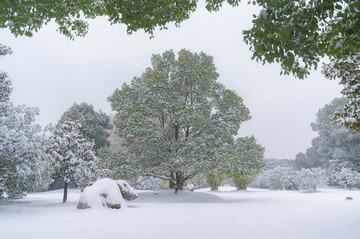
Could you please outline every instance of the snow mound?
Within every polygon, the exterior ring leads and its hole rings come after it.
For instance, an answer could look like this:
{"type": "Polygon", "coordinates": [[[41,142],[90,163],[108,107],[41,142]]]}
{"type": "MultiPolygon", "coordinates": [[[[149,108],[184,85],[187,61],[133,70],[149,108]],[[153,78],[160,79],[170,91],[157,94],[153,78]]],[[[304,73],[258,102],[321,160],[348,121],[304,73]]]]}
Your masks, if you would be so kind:
{"type": "Polygon", "coordinates": [[[85,188],[81,194],[79,200],[77,207],[78,209],[95,208],[101,208],[105,207],[114,208],[118,209],[126,205],[118,186],[118,184],[113,180],[108,178],[104,178],[98,180],[92,185],[85,188]]]}

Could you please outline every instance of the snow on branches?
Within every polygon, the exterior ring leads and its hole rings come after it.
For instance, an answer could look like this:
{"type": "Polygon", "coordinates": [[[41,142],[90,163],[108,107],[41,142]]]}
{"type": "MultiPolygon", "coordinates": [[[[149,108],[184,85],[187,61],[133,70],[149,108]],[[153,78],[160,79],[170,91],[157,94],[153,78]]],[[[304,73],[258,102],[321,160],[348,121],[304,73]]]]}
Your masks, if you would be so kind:
{"type": "Polygon", "coordinates": [[[72,121],[65,121],[55,126],[54,131],[50,137],[49,142],[48,151],[51,157],[51,164],[53,165],[56,175],[64,179],[65,184],[67,184],[71,181],[75,182],[78,186],[84,187],[96,180],[96,163],[98,159],[92,150],[94,143],[86,140],[80,132],[81,125],[79,123],[72,121]]]}

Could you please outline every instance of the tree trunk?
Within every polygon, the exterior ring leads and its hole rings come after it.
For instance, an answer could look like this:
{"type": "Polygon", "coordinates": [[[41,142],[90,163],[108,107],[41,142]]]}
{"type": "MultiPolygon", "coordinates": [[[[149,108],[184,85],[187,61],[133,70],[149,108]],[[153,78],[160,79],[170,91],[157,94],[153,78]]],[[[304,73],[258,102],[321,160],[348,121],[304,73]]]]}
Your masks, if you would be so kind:
{"type": "Polygon", "coordinates": [[[69,184],[66,182],[65,181],[64,188],[63,202],[64,204],[67,200],[67,196],[68,186],[69,184]]]}
{"type": "Polygon", "coordinates": [[[176,177],[175,191],[176,195],[179,190],[183,190],[183,185],[184,181],[183,180],[183,176],[181,171],[177,171],[175,175],[176,177]]]}
{"type": "Polygon", "coordinates": [[[171,189],[175,189],[175,183],[173,181],[177,180],[176,179],[175,173],[173,171],[172,173],[171,171],[170,176],[172,180],[169,181],[169,188],[171,189]]]}

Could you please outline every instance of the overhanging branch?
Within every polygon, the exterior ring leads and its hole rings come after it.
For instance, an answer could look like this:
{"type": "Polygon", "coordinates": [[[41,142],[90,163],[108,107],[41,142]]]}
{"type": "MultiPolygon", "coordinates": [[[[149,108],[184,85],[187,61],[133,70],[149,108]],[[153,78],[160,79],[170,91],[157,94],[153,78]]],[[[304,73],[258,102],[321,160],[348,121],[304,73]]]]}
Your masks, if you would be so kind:
{"type": "Polygon", "coordinates": [[[175,184],[176,182],[170,177],[165,177],[158,175],[156,175],[148,173],[146,174],[144,174],[144,176],[158,178],[166,181],[170,181],[175,184]]]}

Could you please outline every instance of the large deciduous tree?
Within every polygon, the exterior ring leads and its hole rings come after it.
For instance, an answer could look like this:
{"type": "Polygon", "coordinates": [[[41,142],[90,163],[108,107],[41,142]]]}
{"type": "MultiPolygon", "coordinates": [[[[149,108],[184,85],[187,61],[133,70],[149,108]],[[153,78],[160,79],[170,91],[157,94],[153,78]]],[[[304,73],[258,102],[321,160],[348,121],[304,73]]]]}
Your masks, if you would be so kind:
{"type": "Polygon", "coordinates": [[[111,135],[105,130],[113,128],[110,124],[110,117],[104,113],[100,111],[95,111],[93,105],[84,102],[80,104],[76,104],[76,103],[63,113],[60,119],[60,122],[64,122],[68,120],[76,121],[80,123],[81,125],[80,131],[86,138],[90,140],[94,140],[95,145],[94,146],[95,151],[102,147],[108,147],[110,144],[108,138],[111,135]]]}
{"type": "Polygon", "coordinates": [[[121,89],[117,89],[109,99],[112,107],[116,114],[114,122],[117,134],[124,140],[125,152],[133,169],[135,168],[138,175],[149,175],[171,181],[176,191],[182,188],[184,182],[200,172],[209,173],[237,173],[248,170],[252,164],[251,160],[255,161],[259,160],[257,156],[247,158],[249,162],[242,161],[243,154],[252,151],[246,147],[254,146],[255,140],[244,138],[248,145],[234,139],[242,122],[250,119],[249,112],[242,100],[235,92],[227,89],[217,81],[219,75],[216,71],[212,57],[202,53],[198,54],[185,50],[180,50],[177,59],[173,51],[167,51],[160,55],[154,55],[151,59],[152,66],[146,69],[141,77],[135,77],[130,85],[124,84],[121,89]]]}

